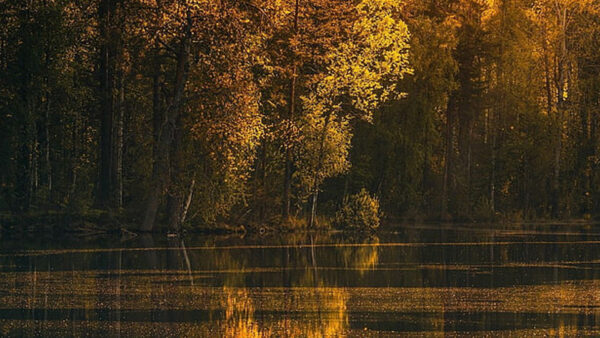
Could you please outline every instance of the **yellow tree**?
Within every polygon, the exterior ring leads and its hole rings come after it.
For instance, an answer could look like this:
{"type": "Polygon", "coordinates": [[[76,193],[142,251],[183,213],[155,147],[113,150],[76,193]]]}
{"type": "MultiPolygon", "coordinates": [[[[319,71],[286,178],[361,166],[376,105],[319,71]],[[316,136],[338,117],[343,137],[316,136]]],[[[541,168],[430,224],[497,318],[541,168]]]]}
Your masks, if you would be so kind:
{"type": "MultiPolygon", "coordinates": [[[[264,139],[262,156],[264,156],[269,141],[280,146],[283,159],[283,188],[281,196],[281,212],[284,219],[289,215],[296,186],[296,169],[300,166],[298,153],[302,143],[299,128],[299,123],[305,113],[300,97],[311,90],[312,86],[325,71],[329,62],[328,55],[334,46],[339,45],[346,35],[349,26],[356,14],[352,3],[344,0],[318,0],[314,1],[296,0],[274,2],[280,5],[278,9],[279,15],[270,34],[267,53],[269,57],[267,68],[271,75],[268,90],[263,100],[263,108],[271,130],[270,137],[264,139]]],[[[262,163],[267,162],[264,157],[262,163]]]]}
{"type": "Polygon", "coordinates": [[[311,196],[310,226],[314,226],[319,188],[324,179],[343,173],[349,166],[347,157],[351,138],[349,119],[356,118],[371,121],[373,111],[384,101],[402,96],[396,87],[397,82],[411,71],[408,58],[409,52],[409,34],[406,24],[398,18],[399,4],[392,0],[363,0],[356,7],[357,17],[350,29],[345,41],[333,47],[327,55],[327,68],[315,81],[311,91],[301,98],[306,114],[301,123],[302,133],[304,137],[301,159],[302,164],[300,174],[309,185],[311,196]]]}

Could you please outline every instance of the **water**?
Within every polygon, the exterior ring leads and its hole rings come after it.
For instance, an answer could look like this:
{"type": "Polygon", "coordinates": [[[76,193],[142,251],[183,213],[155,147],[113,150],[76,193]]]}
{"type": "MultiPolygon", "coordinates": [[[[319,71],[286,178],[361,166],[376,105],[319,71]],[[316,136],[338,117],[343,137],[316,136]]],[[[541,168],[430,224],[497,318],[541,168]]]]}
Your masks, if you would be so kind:
{"type": "Polygon", "coordinates": [[[145,236],[129,238],[66,239],[62,241],[36,238],[24,239],[0,239],[0,336],[229,336],[233,337],[294,336],[309,337],[332,336],[495,336],[600,335],[600,227],[583,224],[501,226],[455,224],[451,225],[406,225],[376,235],[306,234],[254,236],[187,236],[183,239],[145,236]]]}

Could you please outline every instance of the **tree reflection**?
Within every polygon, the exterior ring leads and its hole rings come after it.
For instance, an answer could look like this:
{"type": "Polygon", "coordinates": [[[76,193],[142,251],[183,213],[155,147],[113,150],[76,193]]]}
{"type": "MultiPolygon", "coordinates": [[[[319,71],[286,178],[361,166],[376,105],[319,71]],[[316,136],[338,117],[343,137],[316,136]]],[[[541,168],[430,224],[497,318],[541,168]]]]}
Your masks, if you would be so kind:
{"type": "Polygon", "coordinates": [[[222,332],[227,337],[263,337],[277,335],[312,337],[325,337],[345,335],[349,328],[349,319],[347,311],[348,293],[345,287],[337,285],[336,280],[319,273],[322,268],[326,270],[337,266],[341,258],[344,267],[360,271],[361,276],[370,269],[374,268],[378,260],[378,237],[366,238],[356,244],[366,244],[362,246],[343,246],[341,240],[334,240],[326,234],[309,234],[304,237],[295,236],[287,239],[289,245],[282,249],[283,254],[273,258],[281,261],[279,265],[282,269],[283,280],[289,283],[284,287],[282,299],[274,299],[270,297],[262,297],[268,290],[255,291],[259,285],[248,286],[242,277],[247,259],[231,255],[232,251],[222,251],[218,259],[221,265],[232,271],[239,271],[239,274],[233,274],[226,278],[223,285],[225,316],[222,332]],[[283,312],[280,316],[266,320],[267,314],[274,310],[278,310],[283,312]],[[335,243],[323,251],[318,243],[335,243]]]}
{"type": "Polygon", "coordinates": [[[510,242],[504,237],[487,237],[481,244],[462,238],[469,245],[451,243],[451,238],[438,233],[430,246],[422,231],[412,230],[401,235],[411,241],[397,243],[383,237],[313,233],[275,237],[195,237],[175,238],[141,236],[132,243],[92,248],[82,245],[0,255],[0,336],[103,336],[209,336],[246,337],[289,336],[311,337],[361,335],[364,329],[400,334],[410,331],[429,336],[459,333],[503,334],[519,336],[552,335],[579,336],[600,334],[598,314],[600,289],[597,253],[592,252],[590,243],[568,243],[568,238],[557,238],[556,242],[510,242]]]}

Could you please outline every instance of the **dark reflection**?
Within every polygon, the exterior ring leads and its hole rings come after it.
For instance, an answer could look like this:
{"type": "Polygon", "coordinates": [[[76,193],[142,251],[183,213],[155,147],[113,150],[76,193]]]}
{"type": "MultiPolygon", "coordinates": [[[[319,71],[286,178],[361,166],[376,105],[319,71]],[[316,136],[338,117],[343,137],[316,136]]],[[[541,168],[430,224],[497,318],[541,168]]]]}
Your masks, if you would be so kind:
{"type": "Polygon", "coordinates": [[[0,336],[62,336],[66,335],[151,336],[223,336],[238,337],[295,336],[311,337],[387,333],[461,334],[502,332],[517,335],[594,335],[600,333],[600,259],[598,235],[583,225],[558,225],[506,227],[456,225],[452,227],[424,225],[397,228],[394,232],[372,236],[331,233],[310,233],[265,237],[169,237],[144,235],[131,239],[109,239],[23,242],[25,247],[15,240],[3,240],[0,255],[0,336]]]}

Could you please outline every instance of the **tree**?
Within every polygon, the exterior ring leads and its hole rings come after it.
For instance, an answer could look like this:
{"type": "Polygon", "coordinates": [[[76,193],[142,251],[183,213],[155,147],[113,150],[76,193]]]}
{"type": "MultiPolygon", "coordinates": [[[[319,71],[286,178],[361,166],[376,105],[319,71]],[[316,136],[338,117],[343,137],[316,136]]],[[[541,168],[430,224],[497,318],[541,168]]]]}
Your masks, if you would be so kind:
{"type": "Polygon", "coordinates": [[[122,207],[123,184],[122,180],[123,164],[123,123],[124,101],[124,82],[123,61],[124,51],[123,40],[124,2],[120,0],[100,0],[98,6],[99,38],[100,43],[98,72],[99,84],[100,127],[99,176],[97,185],[96,202],[99,206],[118,208],[122,207]]]}
{"type": "Polygon", "coordinates": [[[312,199],[309,226],[314,225],[319,187],[324,179],[344,172],[348,168],[347,157],[350,140],[348,125],[348,118],[357,118],[371,121],[373,111],[382,102],[400,95],[396,87],[398,81],[411,71],[408,65],[408,30],[405,23],[393,16],[398,7],[395,2],[383,0],[365,0],[357,5],[358,18],[353,24],[346,41],[342,43],[331,51],[329,64],[327,70],[315,84],[312,92],[302,97],[303,105],[308,112],[303,129],[307,136],[305,155],[305,166],[309,175],[312,199]]]}
{"type": "MultiPolygon", "coordinates": [[[[157,25],[147,29],[157,35],[150,43],[162,45],[165,53],[173,55],[174,63],[163,68],[174,73],[171,78],[168,73],[162,76],[171,87],[165,94],[153,94],[161,97],[155,100],[155,121],[162,121],[156,132],[152,187],[149,194],[142,230],[149,231],[153,228],[161,200],[167,192],[169,196],[169,226],[174,232],[179,229],[186,208],[180,186],[189,186],[194,181],[198,168],[203,168],[205,182],[198,182],[209,186],[214,174],[222,182],[238,178],[252,161],[256,138],[260,137],[262,127],[256,111],[257,107],[253,79],[247,67],[261,38],[249,34],[249,18],[258,7],[252,4],[242,5],[225,2],[218,4],[200,1],[173,2],[161,2],[148,13],[155,18],[157,25]],[[203,140],[199,148],[206,151],[189,155],[199,156],[204,163],[185,161],[182,140],[203,140]],[[184,172],[186,166],[191,166],[191,172],[184,172]]],[[[216,197],[209,188],[205,188],[210,202],[218,202],[220,191],[216,197]]],[[[190,198],[193,190],[189,190],[190,198]]]]}

